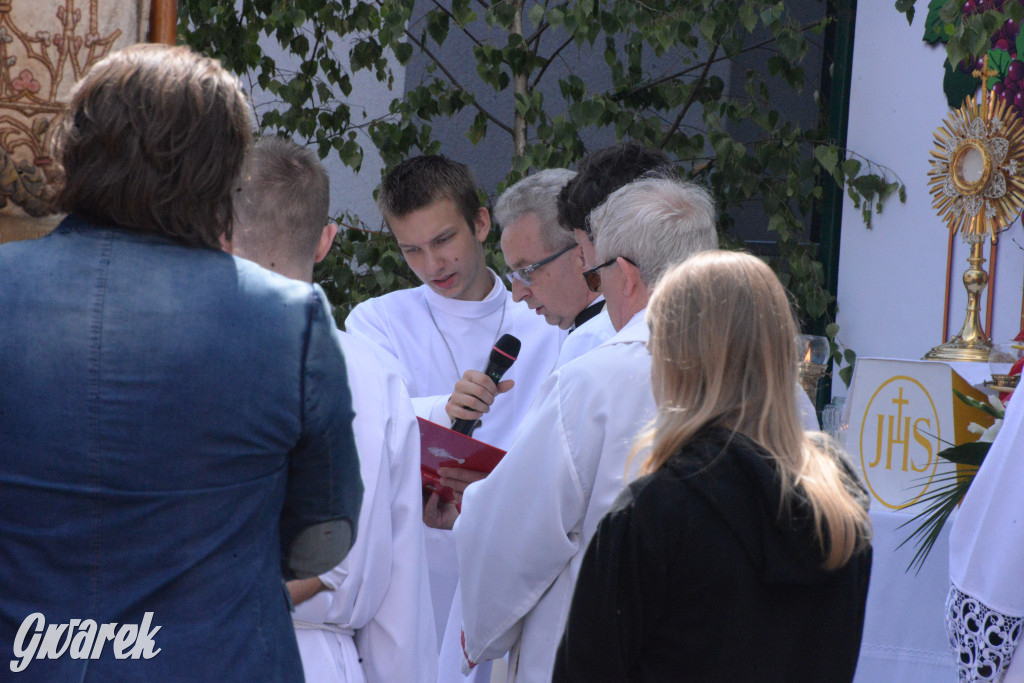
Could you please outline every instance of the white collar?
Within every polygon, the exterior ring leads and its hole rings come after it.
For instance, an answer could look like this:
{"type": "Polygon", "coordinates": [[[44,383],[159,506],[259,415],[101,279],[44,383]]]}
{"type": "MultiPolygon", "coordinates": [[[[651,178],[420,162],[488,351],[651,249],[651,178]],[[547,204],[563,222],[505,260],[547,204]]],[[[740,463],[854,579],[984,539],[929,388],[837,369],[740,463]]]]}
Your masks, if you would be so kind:
{"type": "Polygon", "coordinates": [[[646,307],[639,311],[613,336],[600,345],[603,346],[620,343],[646,343],[649,338],[649,328],[645,321],[646,307]]]}
{"type": "Polygon", "coordinates": [[[483,318],[500,310],[505,303],[508,292],[501,280],[489,267],[486,271],[493,277],[493,285],[490,291],[484,299],[479,301],[470,301],[444,297],[425,284],[420,287],[426,302],[432,311],[458,317],[470,319],[483,318]]]}

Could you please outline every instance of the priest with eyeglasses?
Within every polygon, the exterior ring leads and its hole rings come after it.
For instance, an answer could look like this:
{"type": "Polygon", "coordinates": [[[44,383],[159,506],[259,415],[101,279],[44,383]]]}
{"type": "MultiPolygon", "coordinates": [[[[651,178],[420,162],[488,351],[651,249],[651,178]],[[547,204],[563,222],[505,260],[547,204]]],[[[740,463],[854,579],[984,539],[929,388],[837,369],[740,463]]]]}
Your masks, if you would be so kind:
{"type": "Polygon", "coordinates": [[[529,176],[512,186],[500,196],[495,206],[495,217],[502,228],[501,248],[506,264],[506,273],[515,301],[523,301],[550,324],[568,331],[568,337],[563,344],[556,364],[556,368],[594,348],[614,334],[615,330],[604,308],[604,297],[588,287],[583,277],[585,266],[583,251],[574,238],[572,232],[560,224],[558,218],[558,197],[563,188],[576,176],[575,172],[564,169],[548,169],[529,176]]]}
{"type": "Polygon", "coordinates": [[[565,364],[548,378],[520,426],[505,458],[486,479],[467,488],[463,498],[462,513],[454,525],[461,582],[464,671],[509,652],[509,682],[549,682],[582,554],[599,521],[623,487],[630,442],[655,413],[650,381],[650,357],[646,348],[648,330],[644,317],[649,293],[664,270],[692,254],[717,247],[715,205],[707,190],[692,183],[671,179],[649,179],[622,187],[591,215],[598,265],[589,276],[606,296],[606,309],[616,334],[586,354],[565,364]]]}

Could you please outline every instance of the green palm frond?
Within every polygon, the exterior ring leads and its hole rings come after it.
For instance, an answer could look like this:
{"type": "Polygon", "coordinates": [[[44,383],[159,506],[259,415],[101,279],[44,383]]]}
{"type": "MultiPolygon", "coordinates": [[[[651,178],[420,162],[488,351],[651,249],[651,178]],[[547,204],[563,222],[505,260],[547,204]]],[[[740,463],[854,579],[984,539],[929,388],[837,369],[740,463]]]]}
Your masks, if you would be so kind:
{"type": "Polygon", "coordinates": [[[963,499],[973,479],[973,474],[964,474],[953,471],[931,480],[939,485],[913,504],[924,505],[925,509],[897,528],[902,528],[917,522],[917,527],[897,548],[913,541],[917,550],[906,570],[914,569],[918,573],[952,512],[963,499]]]}

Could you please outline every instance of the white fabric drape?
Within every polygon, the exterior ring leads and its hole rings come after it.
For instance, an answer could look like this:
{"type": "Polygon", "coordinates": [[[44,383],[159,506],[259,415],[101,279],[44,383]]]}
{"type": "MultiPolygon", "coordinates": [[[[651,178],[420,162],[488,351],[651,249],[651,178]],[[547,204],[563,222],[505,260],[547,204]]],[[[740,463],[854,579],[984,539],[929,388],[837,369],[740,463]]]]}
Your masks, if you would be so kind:
{"type": "Polygon", "coordinates": [[[1024,612],[1024,442],[1024,398],[1017,397],[1009,402],[1003,425],[965,497],[950,533],[950,578],[952,585],[946,612],[947,629],[960,669],[961,680],[1024,680],[1024,662],[1010,661],[1019,641],[1024,612]]]}
{"type": "Polygon", "coordinates": [[[344,562],[319,578],[329,588],[296,607],[294,618],[315,624],[329,624],[356,635],[321,630],[297,629],[296,634],[307,680],[323,683],[386,683],[394,681],[433,683],[435,676],[435,634],[427,575],[421,507],[418,425],[403,382],[397,374],[384,370],[372,344],[348,334],[339,332],[356,414],[353,425],[364,488],[356,541],[344,562]]]}
{"type": "Polygon", "coordinates": [[[582,555],[598,523],[624,485],[627,455],[636,433],[656,413],[650,386],[650,356],[645,346],[648,330],[642,310],[610,340],[554,373],[546,381],[503,461],[488,478],[467,488],[455,533],[459,557],[466,653],[473,662],[494,659],[509,651],[509,680],[533,682],[549,681],[582,555]]]}

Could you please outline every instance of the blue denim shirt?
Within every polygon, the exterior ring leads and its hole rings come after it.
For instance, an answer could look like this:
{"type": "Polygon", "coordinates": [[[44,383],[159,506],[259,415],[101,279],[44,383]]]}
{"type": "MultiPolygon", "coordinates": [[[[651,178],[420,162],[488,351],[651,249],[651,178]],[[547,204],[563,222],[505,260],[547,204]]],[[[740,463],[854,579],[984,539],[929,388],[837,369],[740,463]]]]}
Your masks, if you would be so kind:
{"type": "MultiPolygon", "coordinates": [[[[123,681],[297,681],[303,678],[281,572],[303,531],[321,522],[347,519],[354,525],[363,491],[351,429],[352,410],[342,357],[328,310],[316,288],[272,273],[252,263],[211,249],[186,247],[162,237],[96,226],[72,215],[46,238],[0,246],[0,680],[123,681]],[[11,673],[9,660],[19,661],[12,646],[28,647],[28,637],[15,644],[19,628],[28,615],[41,612],[48,626],[79,620],[140,625],[149,611],[156,655],[148,659],[116,659],[114,642],[107,642],[98,660],[71,658],[75,643],[57,659],[33,659],[21,674],[11,673]]],[[[340,562],[340,555],[310,559],[308,551],[291,565],[306,563],[307,574],[340,562]]],[[[87,629],[80,624],[67,630],[57,644],[87,629]]]]}

